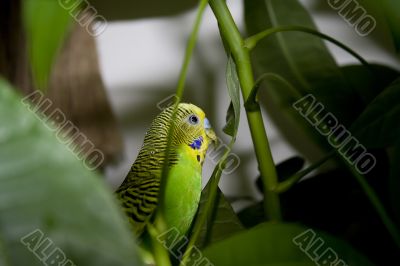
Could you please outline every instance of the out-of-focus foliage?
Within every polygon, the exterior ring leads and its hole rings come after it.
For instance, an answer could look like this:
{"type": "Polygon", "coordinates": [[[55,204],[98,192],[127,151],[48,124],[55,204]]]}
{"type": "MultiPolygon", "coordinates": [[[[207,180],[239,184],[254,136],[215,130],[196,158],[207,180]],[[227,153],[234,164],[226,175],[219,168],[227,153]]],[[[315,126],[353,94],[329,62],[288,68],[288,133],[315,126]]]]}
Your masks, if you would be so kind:
{"type": "MultiPolygon", "coordinates": [[[[239,233],[234,236],[210,246],[204,250],[204,255],[215,265],[274,265],[297,266],[314,266],[313,255],[316,259],[330,247],[338,256],[337,262],[340,258],[349,265],[373,265],[349,245],[344,242],[326,234],[320,232],[310,231],[310,237],[301,237],[302,234],[307,234],[308,228],[293,224],[281,224],[265,223],[247,231],[239,233]],[[309,254],[301,250],[299,246],[294,243],[294,239],[299,236],[303,239],[303,247],[309,247],[319,238],[323,239],[322,245],[317,249],[309,250],[309,254]],[[229,255],[225,254],[229,251],[229,255]]],[[[327,257],[321,256],[320,264],[327,257]]]]}
{"type": "Polygon", "coordinates": [[[37,87],[43,90],[47,88],[48,77],[49,75],[56,56],[62,44],[71,23],[72,18],[68,11],[61,6],[59,1],[37,0],[22,0],[23,14],[23,19],[27,40],[28,48],[33,76],[37,87]]]}
{"type": "MultiPolygon", "coordinates": [[[[47,237],[53,244],[53,248],[58,247],[75,265],[140,265],[136,250],[136,245],[123,215],[114,197],[98,175],[84,168],[83,163],[76,158],[35,115],[5,81],[0,80],[0,199],[0,261],[4,259],[4,265],[43,265],[39,258],[21,242],[21,238],[37,230],[43,232],[43,238],[35,238],[30,247],[38,253],[44,251],[44,246],[39,250],[40,243],[44,245],[47,237]]],[[[45,254],[49,255],[49,250],[45,254]]]]}
{"type": "Polygon", "coordinates": [[[108,20],[121,20],[136,19],[148,17],[167,16],[175,15],[188,10],[194,8],[199,1],[195,0],[187,0],[183,1],[181,0],[165,1],[161,0],[151,1],[142,1],[136,0],[132,1],[120,0],[111,1],[103,0],[91,0],[90,3],[96,10],[98,15],[104,16],[108,20]]]}

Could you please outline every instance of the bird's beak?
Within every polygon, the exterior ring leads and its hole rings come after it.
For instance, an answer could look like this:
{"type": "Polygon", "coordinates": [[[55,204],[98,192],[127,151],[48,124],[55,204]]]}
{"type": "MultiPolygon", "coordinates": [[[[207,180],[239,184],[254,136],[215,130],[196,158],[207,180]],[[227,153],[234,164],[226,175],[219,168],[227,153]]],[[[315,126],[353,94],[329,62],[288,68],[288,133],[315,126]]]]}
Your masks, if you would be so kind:
{"type": "Polygon", "coordinates": [[[204,120],[204,126],[206,134],[206,135],[210,141],[214,146],[217,146],[218,142],[217,136],[212,128],[210,123],[208,119],[206,117],[204,120]]]}

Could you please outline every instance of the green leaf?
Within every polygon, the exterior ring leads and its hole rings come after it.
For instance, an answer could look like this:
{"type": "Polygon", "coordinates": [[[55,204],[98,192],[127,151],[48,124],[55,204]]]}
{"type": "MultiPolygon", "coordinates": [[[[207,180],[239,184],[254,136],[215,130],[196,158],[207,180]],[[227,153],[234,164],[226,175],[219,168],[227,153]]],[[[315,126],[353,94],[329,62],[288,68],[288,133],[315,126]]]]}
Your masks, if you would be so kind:
{"type": "Polygon", "coordinates": [[[66,35],[72,20],[71,16],[66,9],[62,8],[58,1],[38,0],[23,0],[23,18],[26,34],[30,59],[34,80],[37,87],[42,90],[47,89],[48,78],[50,74],[53,63],[66,35]]]}
{"type": "MultiPolygon", "coordinates": [[[[352,96],[351,90],[340,70],[323,42],[320,38],[301,32],[287,32],[283,33],[278,33],[259,42],[252,52],[252,58],[258,73],[274,73],[279,75],[293,86],[302,95],[312,93],[321,102],[325,105],[328,110],[334,113],[343,124],[349,124],[355,117],[351,107],[355,102],[352,96]]],[[[255,0],[253,1],[245,1],[245,13],[246,25],[249,35],[256,34],[272,27],[293,25],[306,27],[312,29],[316,28],[308,12],[295,0],[282,1],[276,0],[255,0]]]]}
{"type": "Polygon", "coordinates": [[[231,99],[231,102],[227,112],[226,122],[227,122],[223,130],[227,134],[235,138],[238,130],[240,115],[240,88],[239,81],[236,70],[236,66],[232,57],[230,56],[228,60],[226,72],[226,78],[228,90],[229,95],[231,99]]]}
{"type": "MultiPolygon", "coordinates": [[[[325,138],[303,117],[299,113],[292,105],[294,103],[301,98],[301,94],[286,80],[281,76],[276,74],[268,73],[262,75],[265,85],[266,94],[260,93],[260,99],[269,111],[270,116],[275,120],[275,124],[281,129],[281,133],[290,141],[292,145],[302,151],[307,155],[308,151],[321,148],[327,152],[332,148],[327,143],[325,138]],[[308,142],[304,140],[309,138],[308,142]]],[[[315,160],[323,155],[321,154],[316,156],[315,160]]],[[[315,154],[319,154],[316,151],[315,154]]]]}
{"type": "MultiPolygon", "coordinates": [[[[12,89],[4,81],[0,79],[0,236],[0,257],[6,260],[5,265],[43,265],[39,258],[21,242],[21,238],[37,230],[43,234],[42,240],[47,238],[57,247],[76,265],[140,265],[136,250],[136,246],[124,217],[112,193],[103,182],[99,175],[84,168],[83,163],[78,160],[55,136],[30,110],[12,89]]],[[[47,254],[54,249],[41,251],[47,254]]]]}
{"type": "MultiPolygon", "coordinates": [[[[336,63],[321,39],[315,37],[301,32],[290,32],[286,33],[278,33],[261,41],[253,51],[253,60],[261,73],[265,73],[269,72],[278,74],[290,82],[300,91],[304,92],[309,91],[310,87],[322,79],[340,75],[336,63]]],[[[299,4],[297,0],[289,0],[284,2],[277,0],[256,0],[252,1],[245,1],[245,11],[246,27],[249,35],[253,35],[270,28],[279,26],[292,25],[303,26],[312,29],[316,28],[308,12],[299,4]]]]}
{"type": "Polygon", "coordinates": [[[373,100],[354,123],[350,130],[364,146],[371,148],[386,147],[395,143],[399,139],[400,133],[400,128],[398,124],[400,120],[400,106],[398,101],[400,98],[400,79],[398,79],[388,87],[373,100]]]}
{"type": "MultiPolygon", "coordinates": [[[[208,219],[201,229],[198,241],[196,244],[196,247],[201,248],[211,243],[222,240],[234,234],[243,230],[243,226],[238,218],[229,202],[226,199],[224,195],[219,188],[218,189],[214,204],[208,219]]],[[[205,204],[208,200],[209,196],[209,191],[211,186],[209,182],[206,187],[203,189],[201,197],[198,215],[200,216],[204,211],[205,204]]]]}
{"type": "MultiPolygon", "coordinates": [[[[281,224],[265,223],[210,246],[203,251],[203,255],[208,259],[216,266],[223,265],[249,265],[304,266],[308,265],[313,266],[317,263],[322,264],[323,258],[327,258],[328,253],[334,254],[338,257],[335,261],[343,260],[343,265],[366,266],[372,264],[345,242],[330,235],[294,224],[281,224]],[[315,242],[319,237],[323,242],[322,246],[317,249],[319,242],[315,242]],[[323,252],[328,252],[319,259],[315,257],[325,254],[323,252]],[[313,242],[316,246],[312,247],[313,242]],[[229,255],[225,254],[228,250],[229,255]],[[299,243],[296,246],[295,242],[299,243]]],[[[333,263],[325,265],[335,265],[333,263]]]]}

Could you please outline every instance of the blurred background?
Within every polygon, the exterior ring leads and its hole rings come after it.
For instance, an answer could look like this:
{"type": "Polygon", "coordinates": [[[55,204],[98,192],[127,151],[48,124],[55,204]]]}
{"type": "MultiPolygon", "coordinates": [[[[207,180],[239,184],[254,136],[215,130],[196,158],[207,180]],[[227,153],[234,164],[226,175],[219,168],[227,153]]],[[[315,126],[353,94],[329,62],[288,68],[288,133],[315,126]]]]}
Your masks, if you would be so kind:
{"type": "MultiPolygon", "coordinates": [[[[158,103],[171,96],[175,90],[187,39],[191,31],[194,19],[196,1],[190,1],[182,8],[178,2],[176,10],[169,10],[160,3],[159,9],[149,11],[138,2],[138,10],[129,10],[127,2],[122,0],[119,7],[112,7],[92,1],[101,16],[112,18],[105,31],[95,38],[101,73],[109,99],[122,133],[124,146],[122,160],[106,168],[107,180],[113,188],[118,187],[127,173],[141,146],[145,132],[153,119],[160,111],[157,107],[158,103]],[[148,11],[150,18],[142,18],[148,11]],[[132,20],[133,16],[140,17],[132,20]]],[[[225,138],[222,128],[225,124],[225,116],[229,101],[225,78],[226,57],[220,38],[217,24],[211,10],[207,8],[201,27],[198,41],[190,67],[184,98],[184,102],[191,102],[203,108],[219,136],[225,138]]],[[[301,0],[301,2],[312,15],[317,26],[320,31],[333,37],[355,50],[369,62],[386,64],[400,71],[400,63],[395,54],[391,40],[380,37],[385,28],[377,22],[377,27],[369,37],[362,37],[325,1],[301,0]]],[[[255,180],[259,174],[244,110],[243,109],[237,141],[233,152],[240,157],[240,166],[232,174],[222,176],[220,186],[227,197],[243,199],[233,202],[233,207],[237,210],[248,204],[253,199],[260,200],[262,196],[255,187],[255,180]]],[[[287,142],[264,108],[263,115],[275,163],[279,163],[295,155],[305,156],[310,160],[318,159],[320,154],[317,148],[296,132],[283,132],[298,140],[295,148],[287,142]]],[[[243,1],[232,0],[227,2],[235,20],[244,34],[243,1]]],[[[356,59],[341,49],[328,43],[328,47],[339,65],[358,63],[356,59]]],[[[203,185],[208,179],[214,166],[213,160],[207,160],[204,168],[203,185]]]]}

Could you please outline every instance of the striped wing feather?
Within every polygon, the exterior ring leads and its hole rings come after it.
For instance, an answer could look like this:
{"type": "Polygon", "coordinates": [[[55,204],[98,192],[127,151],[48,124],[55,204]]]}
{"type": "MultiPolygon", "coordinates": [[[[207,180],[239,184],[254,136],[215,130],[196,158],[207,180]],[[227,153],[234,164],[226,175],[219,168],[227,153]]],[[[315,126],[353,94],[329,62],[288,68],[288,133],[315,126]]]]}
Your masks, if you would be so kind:
{"type": "MultiPolygon", "coordinates": [[[[147,178],[132,178],[130,183],[126,185],[120,187],[117,191],[119,197],[122,203],[123,208],[125,212],[128,216],[131,224],[136,235],[139,236],[142,234],[146,226],[147,222],[149,222],[152,216],[157,205],[159,187],[160,183],[157,177],[152,175],[147,178]]],[[[130,175],[135,174],[131,172],[130,175]]]]}

